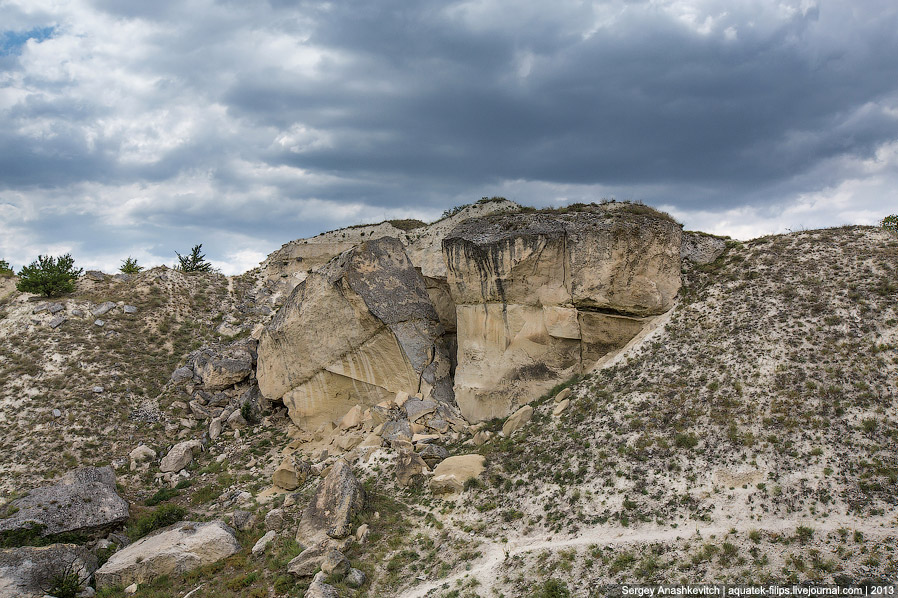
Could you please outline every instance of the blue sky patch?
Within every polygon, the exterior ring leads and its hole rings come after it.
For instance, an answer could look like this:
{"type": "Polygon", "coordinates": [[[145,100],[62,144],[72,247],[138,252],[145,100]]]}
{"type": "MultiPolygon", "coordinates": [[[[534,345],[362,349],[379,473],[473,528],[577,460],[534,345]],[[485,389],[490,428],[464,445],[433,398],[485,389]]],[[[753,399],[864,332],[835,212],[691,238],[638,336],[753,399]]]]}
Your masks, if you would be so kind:
{"type": "Polygon", "coordinates": [[[20,55],[22,46],[26,44],[29,39],[34,39],[41,42],[51,37],[55,30],[52,25],[47,27],[38,27],[22,31],[5,31],[0,34],[0,55],[20,55]]]}

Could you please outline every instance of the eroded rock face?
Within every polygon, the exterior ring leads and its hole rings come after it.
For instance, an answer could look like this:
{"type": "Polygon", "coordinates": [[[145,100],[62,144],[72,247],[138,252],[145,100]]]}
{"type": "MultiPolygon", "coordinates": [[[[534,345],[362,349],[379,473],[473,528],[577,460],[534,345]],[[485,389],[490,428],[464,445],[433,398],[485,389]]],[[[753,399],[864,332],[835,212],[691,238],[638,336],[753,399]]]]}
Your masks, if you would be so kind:
{"type": "Polygon", "coordinates": [[[220,520],[208,522],[181,522],[165,528],[132,544],[113,554],[109,559],[95,574],[97,588],[115,585],[127,586],[132,583],[142,583],[162,575],[180,575],[202,565],[209,564],[238,552],[241,547],[232,530],[220,520]]]}
{"type": "Polygon", "coordinates": [[[257,376],[262,394],[269,399],[282,399],[295,423],[308,429],[341,417],[357,403],[369,406],[391,398],[399,391],[416,390],[420,384],[423,395],[454,404],[449,355],[442,338],[444,331],[426,291],[422,277],[411,264],[399,239],[383,238],[364,243],[341,255],[311,274],[295,289],[286,303],[262,334],[259,342],[257,376]]]}
{"type": "Polygon", "coordinates": [[[25,530],[39,526],[41,535],[47,536],[63,533],[81,533],[90,535],[100,533],[128,519],[129,515],[128,503],[117,494],[115,474],[110,466],[100,468],[84,467],[67,473],[58,483],[33,489],[23,497],[12,501],[11,506],[17,509],[10,517],[0,518],[0,535],[18,530],[25,530]]]}
{"type": "Polygon", "coordinates": [[[688,231],[683,233],[681,252],[682,259],[701,265],[713,262],[722,254],[726,247],[726,240],[725,238],[699,232],[688,231]]]}
{"type": "Polygon", "coordinates": [[[97,558],[85,548],[69,544],[53,544],[45,547],[25,547],[0,550],[0,598],[24,598],[45,596],[44,588],[50,587],[52,578],[64,574],[67,570],[86,583],[97,566],[97,558]]]}
{"type": "Polygon", "coordinates": [[[470,422],[508,415],[517,405],[531,401],[559,382],[589,370],[599,357],[625,344],[643,328],[645,319],[671,309],[680,286],[681,225],[659,215],[634,213],[626,204],[608,204],[570,213],[529,213],[505,214],[464,221],[442,241],[450,289],[457,311],[458,365],[455,374],[456,403],[470,422]]]}
{"type": "Polygon", "coordinates": [[[322,233],[313,237],[291,241],[270,255],[261,265],[263,272],[273,282],[281,281],[291,289],[304,280],[311,271],[326,264],[334,257],[366,241],[386,237],[393,237],[407,243],[407,232],[389,222],[377,224],[351,227],[322,233]]]}
{"type": "Polygon", "coordinates": [[[408,244],[407,253],[414,266],[419,269],[424,278],[427,291],[445,329],[448,333],[454,333],[456,328],[456,306],[451,294],[447,280],[448,275],[441,244],[443,239],[460,223],[471,218],[478,218],[501,213],[516,213],[522,208],[517,204],[506,199],[495,198],[477,202],[467,206],[448,217],[411,232],[406,239],[408,244]]]}

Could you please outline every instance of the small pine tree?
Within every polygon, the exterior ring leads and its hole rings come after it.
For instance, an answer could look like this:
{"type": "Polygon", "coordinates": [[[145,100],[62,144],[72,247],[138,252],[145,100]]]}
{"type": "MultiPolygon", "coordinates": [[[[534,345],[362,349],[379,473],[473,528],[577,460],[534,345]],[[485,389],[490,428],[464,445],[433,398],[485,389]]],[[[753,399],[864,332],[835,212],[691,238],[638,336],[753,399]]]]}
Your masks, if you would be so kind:
{"type": "Polygon", "coordinates": [[[205,260],[205,255],[201,253],[202,244],[198,244],[192,248],[191,253],[186,257],[175,251],[180,264],[175,268],[183,272],[208,272],[212,271],[212,265],[205,260]]]}
{"type": "Polygon", "coordinates": [[[73,259],[69,253],[57,258],[39,255],[37,260],[22,268],[18,275],[20,279],[15,286],[19,291],[43,295],[49,297],[61,295],[75,291],[75,282],[82,273],[83,269],[75,269],[73,259]]]}
{"type": "Polygon", "coordinates": [[[124,259],[120,268],[120,272],[127,274],[137,274],[145,268],[142,266],[138,265],[137,260],[132,258],[129,256],[125,261],[124,259]]]}
{"type": "Polygon", "coordinates": [[[6,260],[0,260],[0,278],[9,278],[13,276],[14,272],[6,260]]]}
{"type": "Polygon", "coordinates": [[[881,222],[881,227],[895,234],[898,234],[898,215],[894,214],[885,217],[881,222]]]}

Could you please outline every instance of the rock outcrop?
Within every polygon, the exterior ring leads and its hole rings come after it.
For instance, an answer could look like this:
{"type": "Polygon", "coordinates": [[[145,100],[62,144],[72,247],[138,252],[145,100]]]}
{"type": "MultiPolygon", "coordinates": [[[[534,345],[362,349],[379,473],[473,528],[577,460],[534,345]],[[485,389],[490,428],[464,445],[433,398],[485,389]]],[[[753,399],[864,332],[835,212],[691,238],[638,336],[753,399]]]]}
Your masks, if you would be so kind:
{"type": "Polygon", "coordinates": [[[220,520],[208,522],[181,522],[165,528],[132,544],[113,554],[109,559],[95,574],[97,588],[117,585],[126,586],[132,583],[142,583],[162,575],[180,575],[202,565],[209,564],[238,552],[241,548],[232,530],[220,520]]]}
{"type": "Polygon", "coordinates": [[[100,468],[86,467],[72,471],[63,476],[58,483],[33,489],[24,496],[11,502],[10,507],[15,510],[10,516],[0,519],[0,536],[33,529],[42,536],[70,533],[94,535],[104,532],[127,520],[129,516],[128,502],[117,494],[115,473],[110,466],[100,468]]]}
{"type": "Polygon", "coordinates": [[[684,231],[682,238],[681,253],[682,259],[701,265],[713,262],[722,254],[726,247],[726,238],[713,235],[701,232],[689,231],[684,231]]]}
{"type": "Polygon", "coordinates": [[[450,215],[423,228],[417,229],[408,237],[407,253],[414,266],[419,270],[424,278],[426,289],[444,327],[448,333],[454,333],[456,329],[456,306],[451,294],[447,280],[448,274],[442,250],[442,240],[457,226],[465,220],[503,213],[513,213],[522,210],[518,204],[502,198],[485,198],[475,203],[463,207],[450,215]]]}
{"type": "Polygon", "coordinates": [[[285,304],[262,334],[259,342],[257,376],[261,393],[270,400],[282,399],[294,423],[309,430],[340,417],[357,404],[370,406],[391,398],[399,391],[420,388],[424,395],[454,405],[449,354],[442,340],[444,330],[429,298],[422,278],[410,262],[399,239],[382,238],[359,245],[312,273],[293,292],[285,304]]]}
{"type": "Polygon", "coordinates": [[[559,382],[587,371],[599,357],[625,344],[643,328],[647,318],[670,310],[680,286],[681,225],[642,206],[615,203],[585,207],[578,211],[504,214],[464,221],[442,241],[451,295],[457,307],[458,363],[455,375],[456,402],[469,422],[506,416],[518,405],[534,399],[559,382]]]}
{"type": "Polygon", "coordinates": [[[424,222],[408,221],[387,221],[378,224],[355,226],[322,233],[310,238],[293,240],[268,256],[261,266],[263,272],[271,282],[282,282],[291,289],[304,280],[315,269],[326,264],[334,257],[364,242],[385,237],[392,237],[407,243],[407,230],[424,226],[424,222]]]}
{"type": "Polygon", "coordinates": [[[77,577],[85,585],[97,567],[97,559],[87,549],[69,544],[53,544],[45,547],[25,547],[0,550],[0,598],[21,598],[40,597],[48,593],[44,590],[50,587],[54,577],[68,573],[77,577]]]}

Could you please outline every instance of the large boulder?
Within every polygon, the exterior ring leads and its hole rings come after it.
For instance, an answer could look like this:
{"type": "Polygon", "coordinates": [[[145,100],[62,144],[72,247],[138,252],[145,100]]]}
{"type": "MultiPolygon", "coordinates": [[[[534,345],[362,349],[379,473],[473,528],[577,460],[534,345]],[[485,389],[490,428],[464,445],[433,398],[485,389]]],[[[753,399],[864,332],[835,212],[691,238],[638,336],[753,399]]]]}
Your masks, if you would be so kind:
{"type": "Polygon", "coordinates": [[[162,529],[114,553],[104,565],[96,571],[95,577],[98,588],[117,585],[127,586],[133,583],[143,583],[162,575],[180,575],[200,566],[212,563],[238,552],[241,547],[232,530],[219,519],[209,522],[181,522],[162,529]]]}
{"type": "Polygon", "coordinates": [[[186,467],[192,462],[195,452],[202,451],[202,442],[195,439],[193,440],[183,441],[174,445],[160,463],[160,471],[165,473],[170,472],[176,472],[180,471],[186,467]]]}
{"type": "Polygon", "coordinates": [[[25,547],[0,550],[0,598],[27,598],[44,596],[51,587],[54,577],[68,574],[75,575],[85,585],[98,566],[96,557],[83,547],[69,544],[53,544],[45,547],[25,547]]]}
{"type": "Polygon", "coordinates": [[[431,488],[434,492],[461,492],[466,482],[479,476],[485,468],[485,457],[478,454],[470,454],[450,457],[443,460],[435,468],[430,482],[431,488]]]}
{"type": "Polygon", "coordinates": [[[217,391],[225,389],[246,379],[252,373],[254,361],[255,341],[251,339],[249,340],[239,341],[223,347],[209,347],[202,349],[195,355],[193,368],[196,375],[202,379],[205,389],[211,391],[217,391]]]}
{"type": "Polygon", "coordinates": [[[311,546],[303,550],[287,564],[287,572],[298,577],[306,577],[313,576],[318,571],[328,549],[325,542],[311,546]]]}
{"type": "Polygon", "coordinates": [[[456,402],[467,420],[476,421],[509,415],[516,406],[533,400],[559,382],[588,371],[601,356],[623,346],[645,326],[649,318],[671,309],[680,286],[681,225],[643,206],[613,203],[600,206],[587,206],[577,211],[504,214],[463,221],[442,241],[450,290],[457,309],[458,365],[455,374],[456,402]]]}
{"type": "Polygon", "coordinates": [[[509,437],[516,431],[529,422],[532,417],[534,410],[530,405],[524,405],[509,417],[504,423],[502,428],[502,432],[505,437],[509,437]]]}
{"type": "Polygon", "coordinates": [[[274,473],[272,481],[275,486],[289,491],[294,490],[306,482],[309,472],[309,464],[290,455],[285,457],[274,473]]]}
{"type": "Polygon", "coordinates": [[[295,423],[310,430],[327,421],[337,420],[358,403],[368,406],[390,399],[399,391],[421,388],[423,393],[437,400],[454,404],[449,355],[442,338],[444,330],[430,301],[422,278],[408,259],[400,241],[387,237],[360,244],[312,273],[294,290],[285,304],[263,332],[259,341],[257,377],[262,394],[270,400],[282,399],[295,423]]]}
{"type": "Polygon", "coordinates": [[[339,595],[335,587],[327,583],[326,582],[327,576],[323,571],[316,574],[304,595],[304,598],[339,598],[339,595]]]}
{"type": "Polygon", "coordinates": [[[297,541],[306,546],[323,542],[327,537],[338,539],[348,537],[351,533],[352,518],[360,512],[364,505],[364,491],[354,475],[349,464],[344,459],[337,459],[327,476],[319,485],[308,505],[303,512],[296,536],[297,541]]]}
{"type": "Polygon", "coordinates": [[[11,502],[6,511],[13,514],[0,519],[0,537],[10,534],[25,533],[30,529],[44,537],[64,533],[99,535],[127,520],[129,516],[128,502],[117,494],[115,473],[110,466],[100,468],[88,467],[78,469],[66,474],[56,484],[35,488],[22,497],[11,502]]]}
{"type": "Polygon", "coordinates": [[[413,476],[421,474],[425,471],[429,470],[429,467],[422,457],[413,451],[405,450],[401,450],[396,461],[396,471],[397,481],[400,486],[408,486],[413,476]]]}

